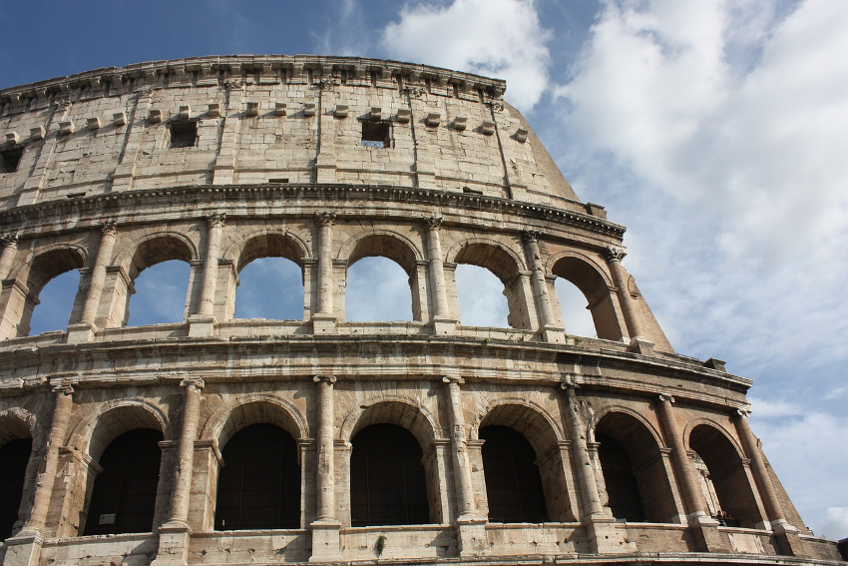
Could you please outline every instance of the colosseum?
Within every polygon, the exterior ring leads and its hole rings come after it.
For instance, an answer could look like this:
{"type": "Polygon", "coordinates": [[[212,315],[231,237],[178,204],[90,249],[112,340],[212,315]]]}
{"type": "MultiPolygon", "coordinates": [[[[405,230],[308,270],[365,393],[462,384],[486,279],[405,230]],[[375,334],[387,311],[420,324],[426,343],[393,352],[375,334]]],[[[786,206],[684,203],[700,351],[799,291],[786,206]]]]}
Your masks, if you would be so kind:
{"type": "Polygon", "coordinates": [[[301,56],[206,57],[100,69],[0,91],[0,236],[0,476],[0,557],[6,565],[288,564],[619,563],[842,564],[834,542],[810,535],[748,426],[750,380],[728,373],[722,360],[701,360],[675,353],[624,265],[623,226],[607,219],[603,206],[581,202],[522,116],[503,100],[505,81],[426,66],[361,58],[301,56]],[[345,303],[348,268],[360,259],[379,256],[394,262],[407,273],[412,305],[410,321],[348,322],[345,303]],[[253,261],[273,256],[297,264],[303,283],[302,316],[291,320],[235,318],[235,299],[241,271],[253,261]],[[175,259],[189,266],[184,315],[179,323],[127,326],[135,280],[149,267],[175,259]],[[461,324],[456,268],[464,264],[485,268],[501,280],[510,313],[505,328],[461,324]],[[68,271],[79,271],[79,286],[66,330],[30,334],[30,322],[45,284],[68,271]],[[562,277],[584,294],[597,336],[566,335],[554,283],[562,277]]]}

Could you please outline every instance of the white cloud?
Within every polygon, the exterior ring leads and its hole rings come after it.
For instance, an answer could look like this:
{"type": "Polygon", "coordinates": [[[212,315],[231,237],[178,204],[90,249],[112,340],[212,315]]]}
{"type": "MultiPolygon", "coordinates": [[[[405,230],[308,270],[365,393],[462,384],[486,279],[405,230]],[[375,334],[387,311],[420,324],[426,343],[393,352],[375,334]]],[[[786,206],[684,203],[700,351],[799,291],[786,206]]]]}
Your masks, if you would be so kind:
{"type": "Polygon", "coordinates": [[[478,266],[463,264],[458,264],[455,273],[456,285],[460,314],[461,325],[473,326],[508,327],[508,319],[509,311],[508,302],[504,294],[504,286],[497,276],[486,269],[478,266]]]}
{"type": "Polygon", "coordinates": [[[443,7],[420,4],[402,9],[399,21],[390,23],[385,27],[382,40],[383,49],[394,59],[428,64],[505,79],[508,84],[506,98],[521,110],[529,110],[538,102],[547,87],[549,52],[545,44],[551,37],[550,32],[542,27],[532,0],[455,0],[450,6],[443,7]]]}

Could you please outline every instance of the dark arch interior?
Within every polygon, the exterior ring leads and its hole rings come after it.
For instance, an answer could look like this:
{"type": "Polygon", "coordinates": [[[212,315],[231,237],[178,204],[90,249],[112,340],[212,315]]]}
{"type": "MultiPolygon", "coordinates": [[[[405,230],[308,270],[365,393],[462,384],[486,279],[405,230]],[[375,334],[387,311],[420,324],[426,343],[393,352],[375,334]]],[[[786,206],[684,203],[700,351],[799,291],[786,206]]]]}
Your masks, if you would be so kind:
{"type": "Polygon", "coordinates": [[[363,428],[352,440],[350,490],[352,526],[400,525],[423,524],[430,523],[425,470],[422,464],[422,451],[415,437],[407,429],[391,424],[377,424],[363,428]]]}
{"type": "Polygon", "coordinates": [[[504,426],[488,426],[480,428],[479,437],[485,441],[482,447],[483,468],[485,475],[490,521],[507,523],[518,522],[540,523],[548,521],[547,508],[539,468],[535,463],[536,453],[525,437],[514,429],[504,426]]]}
{"type": "Polygon", "coordinates": [[[22,498],[26,471],[32,448],[32,439],[17,439],[7,443],[0,448],[0,541],[4,540],[11,536],[15,524],[17,520],[22,498]]]}
{"type": "Polygon", "coordinates": [[[629,454],[615,439],[603,434],[597,434],[597,440],[600,445],[598,450],[611,510],[616,519],[624,519],[629,522],[641,522],[647,520],[642,500],[638,482],[633,472],[633,464],[629,454]]]}
{"type": "Polygon", "coordinates": [[[242,429],[229,440],[222,452],[224,465],[220,471],[217,493],[215,524],[215,530],[238,530],[299,528],[301,512],[301,477],[295,441],[288,432],[272,424],[253,424],[242,429]]]}
{"type": "Polygon", "coordinates": [[[105,449],[99,461],[102,470],[95,479],[85,527],[84,535],[152,532],[159,475],[161,451],[158,444],[163,438],[161,432],[150,429],[134,429],[115,438],[105,449]]]}

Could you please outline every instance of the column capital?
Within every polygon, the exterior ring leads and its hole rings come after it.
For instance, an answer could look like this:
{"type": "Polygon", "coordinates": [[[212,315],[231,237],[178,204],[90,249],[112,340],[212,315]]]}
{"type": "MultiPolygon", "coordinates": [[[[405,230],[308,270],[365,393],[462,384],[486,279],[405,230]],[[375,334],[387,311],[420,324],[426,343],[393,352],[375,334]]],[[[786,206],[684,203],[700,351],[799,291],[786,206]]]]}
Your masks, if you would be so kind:
{"type": "Polygon", "coordinates": [[[658,395],[658,400],[664,403],[674,404],[676,402],[674,397],[671,395],[667,393],[662,393],[658,395]]]}
{"type": "Polygon", "coordinates": [[[607,262],[611,264],[620,263],[623,258],[627,255],[626,247],[618,245],[611,245],[607,247],[607,251],[605,255],[607,262]]]}
{"type": "Polygon", "coordinates": [[[744,406],[736,409],[734,415],[735,417],[739,417],[746,418],[752,413],[752,408],[749,404],[748,406],[744,406]]]}
{"type": "Polygon", "coordinates": [[[337,381],[336,377],[332,375],[318,375],[313,377],[313,382],[318,383],[323,382],[327,382],[333,385],[337,381]]]}
{"type": "Polygon", "coordinates": [[[541,231],[525,230],[521,232],[521,238],[522,242],[526,244],[531,243],[537,243],[541,235],[541,231]]]}
{"type": "Polygon", "coordinates": [[[19,239],[18,233],[14,232],[12,233],[8,233],[4,235],[0,239],[2,242],[3,246],[16,245],[19,239]]]}
{"type": "Polygon", "coordinates": [[[62,382],[64,383],[57,385],[52,388],[52,392],[57,393],[61,393],[67,395],[71,395],[74,391],[73,386],[69,383],[62,382]]]}
{"type": "Polygon", "coordinates": [[[117,222],[111,219],[106,221],[101,225],[100,230],[102,235],[107,236],[105,235],[115,236],[117,233],[117,222]]]}
{"type": "Polygon", "coordinates": [[[438,216],[427,217],[421,218],[421,222],[423,223],[424,227],[430,230],[436,230],[439,228],[443,221],[442,217],[438,216]]]}
{"type": "Polygon", "coordinates": [[[442,377],[442,382],[446,384],[454,383],[455,384],[460,385],[465,384],[465,380],[463,378],[459,377],[449,377],[446,376],[442,377]]]}
{"type": "Polygon", "coordinates": [[[200,391],[205,388],[205,383],[203,379],[193,379],[185,378],[180,381],[180,387],[189,389],[194,388],[200,391]]]}
{"type": "Polygon", "coordinates": [[[225,224],[226,216],[224,213],[216,213],[208,216],[207,218],[208,228],[223,228],[225,224]]]}
{"type": "Polygon", "coordinates": [[[328,212],[315,213],[314,218],[315,223],[318,227],[329,226],[333,226],[336,217],[336,213],[328,212]]]}

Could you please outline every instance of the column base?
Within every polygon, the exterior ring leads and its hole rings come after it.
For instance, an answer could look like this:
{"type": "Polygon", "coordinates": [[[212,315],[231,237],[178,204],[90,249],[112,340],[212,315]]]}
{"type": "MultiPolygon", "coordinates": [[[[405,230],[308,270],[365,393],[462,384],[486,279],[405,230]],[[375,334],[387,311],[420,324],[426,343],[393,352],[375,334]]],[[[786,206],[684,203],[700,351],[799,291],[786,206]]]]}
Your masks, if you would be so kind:
{"type": "Polygon", "coordinates": [[[332,334],[336,333],[336,329],[337,317],[332,314],[324,314],[318,313],[313,315],[312,319],[313,327],[313,332],[315,335],[326,334],[332,334]]]}
{"type": "Polygon", "coordinates": [[[70,325],[67,328],[68,335],[66,341],[67,344],[72,344],[90,342],[94,340],[97,329],[94,324],[84,323],[80,323],[76,324],[70,325]]]}
{"type": "Polygon", "coordinates": [[[554,326],[544,326],[540,332],[542,340],[551,343],[566,344],[566,333],[565,329],[554,326]]]}
{"type": "Polygon", "coordinates": [[[454,318],[437,317],[432,320],[433,331],[435,335],[453,335],[455,334],[458,323],[454,318]]]}
{"type": "Polygon", "coordinates": [[[783,519],[779,519],[771,522],[771,530],[782,554],[792,556],[805,556],[806,553],[799,537],[799,530],[783,519]]]}
{"type": "Polygon", "coordinates": [[[343,562],[343,558],[340,552],[340,533],[341,523],[333,520],[317,520],[310,524],[311,532],[311,540],[312,554],[308,562],[325,564],[337,562],[343,562]]]}
{"type": "Polygon", "coordinates": [[[457,519],[456,524],[458,535],[458,553],[461,558],[467,558],[487,555],[489,551],[488,541],[485,526],[488,519],[472,516],[462,516],[457,519]]]}
{"type": "Polygon", "coordinates": [[[629,351],[645,355],[653,355],[655,352],[655,344],[639,336],[635,336],[630,341],[628,348],[629,351]]]}
{"type": "Polygon", "coordinates": [[[588,539],[592,549],[591,552],[595,554],[619,554],[636,551],[636,542],[629,542],[625,529],[616,526],[615,519],[602,516],[594,516],[590,515],[583,520],[582,523],[586,530],[588,539]]]}
{"type": "Polygon", "coordinates": [[[3,560],[3,565],[19,565],[23,566],[32,565],[39,565],[41,552],[43,544],[43,539],[42,535],[36,532],[26,532],[22,531],[15,536],[6,539],[4,543],[6,550],[3,560]]]}
{"type": "Polygon", "coordinates": [[[215,317],[204,315],[193,315],[188,318],[189,327],[188,334],[189,337],[208,337],[215,334],[217,321],[215,317]]]}
{"type": "Polygon", "coordinates": [[[174,566],[182,566],[187,565],[189,547],[192,530],[187,524],[181,521],[169,521],[160,527],[158,531],[159,535],[159,541],[157,554],[156,558],[152,561],[151,565],[174,566]]]}
{"type": "Polygon", "coordinates": [[[700,551],[715,553],[731,553],[732,549],[729,542],[718,532],[719,522],[703,513],[688,515],[688,524],[695,540],[697,546],[700,551]]]}

